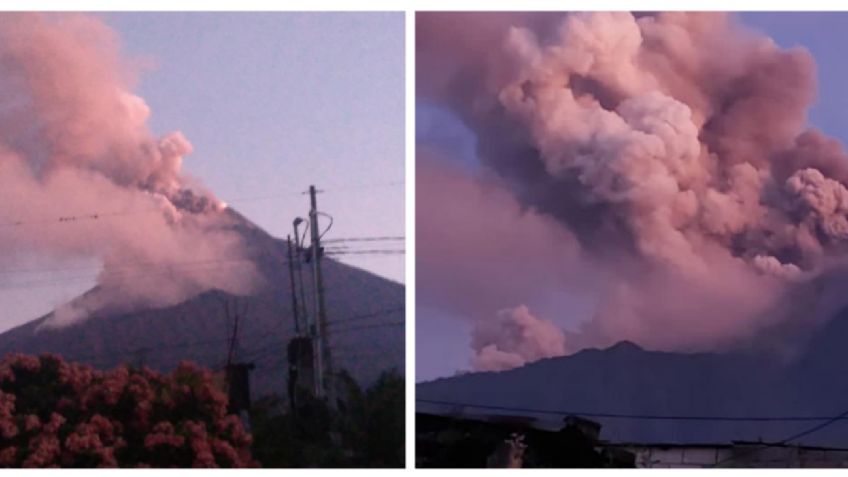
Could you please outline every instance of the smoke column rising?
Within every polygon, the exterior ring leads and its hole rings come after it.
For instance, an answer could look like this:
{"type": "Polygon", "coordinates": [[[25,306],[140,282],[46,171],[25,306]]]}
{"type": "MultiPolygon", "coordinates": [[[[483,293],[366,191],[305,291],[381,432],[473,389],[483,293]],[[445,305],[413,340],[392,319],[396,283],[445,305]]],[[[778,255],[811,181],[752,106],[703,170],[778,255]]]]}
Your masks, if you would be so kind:
{"type": "MultiPolygon", "coordinates": [[[[672,350],[717,350],[735,346],[768,329],[806,316],[809,310],[795,309],[782,297],[808,289],[835,258],[843,255],[848,237],[847,157],[839,143],[807,125],[806,112],[815,96],[815,62],[805,49],[781,49],[770,39],[741,26],[727,14],[677,13],[640,15],[626,13],[522,14],[418,14],[417,59],[419,93],[453,111],[476,135],[478,157],[520,205],[557,224],[559,234],[577,238],[578,257],[556,276],[593,274],[607,277],[592,283],[600,299],[591,319],[569,332],[563,353],[627,339],[652,348],[672,350]]],[[[556,268],[541,267],[532,273],[477,277],[484,283],[529,281],[549,294],[576,292],[559,281],[542,278],[556,268]]],[[[492,329],[502,329],[507,343],[512,330],[494,308],[471,317],[495,345],[492,329]]],[[[476,368],[491,369],[481,351],[488,348],[475,333],[476,368]]],[[[421,275],[438,275],[434,261],[420,261],[421,275]]],[[[451,246],[419,241],[419,253],[426,257],[430,248],[451,246]]],[[[546,344],[538,342],[537,357],[548,356],[546,344]]],[[[450,270],[444,270],[442,287],[450,287],[450,270]]],[[[563,240],[562,247],[574,249],[574,240],[563,240]]],[[[459,310],[475,307],[467,302],[459,310]]]]}
{"type": "Polygon", "coordinates": [[[60,308],[50,324],[59,325],[79,320],[107,307],[114,309],[173,304],[201,291],[216,288],[236,293],[248,293],[259,279],[249,261],[231,266],[226,272],[208,265],[216,260],[246,258],[239,236],[227,227],[230,223],[223,204],[181,172],[182,158],[192,152],[192,146],[179,131],[156,138],[145,125],[151,112],[141,98],[131,93],[138,66],[122,59],[115,33],[95,17],[71,14],[1,14],[0,19],[0,223],[21,225],[0,228],[0,264],[20,264],[20,257],[35,256],[60,260],[98,258],[104,267],[98,279],[99,292],[60,308]],[[97,220],[61,221],[57,218],[100,214],[97,220]]]}

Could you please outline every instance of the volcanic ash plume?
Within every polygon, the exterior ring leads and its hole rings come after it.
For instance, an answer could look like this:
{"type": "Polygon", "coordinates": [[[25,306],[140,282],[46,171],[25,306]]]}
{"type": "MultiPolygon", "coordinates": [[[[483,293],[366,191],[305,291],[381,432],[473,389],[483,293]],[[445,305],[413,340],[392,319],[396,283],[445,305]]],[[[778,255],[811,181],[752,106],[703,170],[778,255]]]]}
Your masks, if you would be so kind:
{"type": "Polygon", "coordinates": [[[209,266],[213,261],[244,259],[244,248],[238,236],[227,230],[227,215],[220,212],[224,205],[180,173],[182,158],[192,152],[192,146],[179,131],[157,139],[146,126],[150,111],[142,99],[131,93],[133,66],[122,61],[115,34],[96,18],[79,15],[0,14],[0,220],[0,264],[19,264],[21,257],[35,256],[61,260],[98,258],[105,266],[98,280],[100,291],[92,297],[67,305],[56,314],[55,323],[74,321],[105,307],[159,306],[173,303],[213,287],[241,294],[249,291],[257,277],[249,262],[225,271],[209,266]]]}
{"type": "Polygon", "coordinates": [[[520,306],[513,309],[506,309],[498,312],[496,321],[482,321],[473,329],[472,346],[476,352],[473,364],[475,369],[486,371],[494,371],[508,369],[520,366],[526,363],[549,357],[560,356],[566,352],[564,332],[553,323],[534,317],[526,306],[520,306]]]}
{"type": "Polygon", "coordinates": [[[514,198],[556,221],[580,240],[583,258],[616,277],[597,290],[602,299],[591,320],[575,331],[569,345],[590,346],[628,339],[650,347],[668,349],[713,349],[727,347],[765,328],[809,313],[776,304],[787,291],[815,279],[832,257],[844,254],[848,237],[848,158],[838,143],[807,126],[806,112],[815,95],[815,64],[804,49],[781,49],[772,40],[740,26],[731,15],[668,13],[636,16],[626,13],[578,13],[511,15],[465,14],[459,29],[449,14],[419,14],[418,67],[422,92],[460,117],[476,135],[478,159],[510,185],[514,198]]]}

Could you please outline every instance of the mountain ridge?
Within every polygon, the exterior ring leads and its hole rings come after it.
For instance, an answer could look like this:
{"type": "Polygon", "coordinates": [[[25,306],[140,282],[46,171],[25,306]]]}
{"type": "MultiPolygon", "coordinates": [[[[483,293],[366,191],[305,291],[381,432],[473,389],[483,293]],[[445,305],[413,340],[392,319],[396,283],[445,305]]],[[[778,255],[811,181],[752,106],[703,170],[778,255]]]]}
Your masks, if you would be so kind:
{"type": "MultiPolygon", "coordinates": [[[[508,371],[465,374],[416,384],[418,411],[431,413],[477,415],[518,411],[536,418],[540,427],[558,428],[565,414],[590,414],[603,425],[602,438],[616,442],[670,443],[728,442],[738,440],[779,441],[822,423],[848,409],[848,375],[840,370],[840,364],[848,360],[848,350],[839,344],[848,338],[848,309],[844,309],[813,336],[802,354],[790,362],[747,352],[708,353],[679,353],[645,350],[633,344],[619,343],[603,350],[587,349],[569,356],[545,359],[508,371]],[[746,421],[751,418],[792,417],[803,419],[746,421]],[[529,410],[562,411],[558,413],[533,413],[529,410]],[[475,408],[474,405],[490,406],[497,409],[475,408]]],[[[802,444],[848,448],[848,423],[839,420],[802,439],[802,444]]]]}

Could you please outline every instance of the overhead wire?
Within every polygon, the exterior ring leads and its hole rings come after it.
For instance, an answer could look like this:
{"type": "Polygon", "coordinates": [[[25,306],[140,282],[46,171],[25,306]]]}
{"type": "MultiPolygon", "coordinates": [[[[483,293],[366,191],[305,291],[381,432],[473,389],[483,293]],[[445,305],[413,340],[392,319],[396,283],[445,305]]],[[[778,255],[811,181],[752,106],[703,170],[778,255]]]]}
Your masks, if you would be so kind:
{"type": "Polygon", "coordinates": [[[752,456],[769,448],[784,446],[791,442],[818,432],[827,427],[841,420],[848,419],[848,409],[838,415],[831,417],[823,422],[797,433],[773,443],[763,443],[758,447],[749,450],[749,451],[738,454],[732,455],[716,463],[714,467],[719,467],[735,460],[752,456]]]}
{"type": "MultiPolygon", "coordinates": [[[[172,275],[176,273],[207,272],[219,272],[242,266],[253,265],[255,257],[236,258],[175,262],[169,262],[161,264],[150,264],[132,267],[127,267],[106,270],[103,277],[115,280],[124,280],[134,278],[140,278],[172,275]]],[[[42,279],[4,283],[0,283],[0,290],[10,290],[24,288],[34,288],[56,286],[90,281],[94,276],[91,274],[53,277],[42,279]]],[[[42,273],[52,272],[48,268],[37,272],[42,273]]],[[[36,273],[36,269],[31,269],[23,273],[36,273]]],[[[0,270],[0,273],[14,273],[7,270],[0,270]]],[[[84,268],[93,272],[99,270],[92,268],[84,268]]]]}
{"type": "MultiPolygon", "coordinates": [[[[5,222],[0,222],[0,227],[15,227],[38,224],[59,224],[90,220],[99,220],[105,218],[152,213],[161,213],[163,208],[153,207],[135,210],[83,212],[75,214],[67,214],[54,217],[40,219],[18,220],[12,220],[5,222]]],[[[238,197],[222,201],[227,204],[264,200],[275,198],[286,197],[303,194],[300,192],[296,192],[293,190],[290,192],[256,196],[238,197]]],[[[393,181],[387,183],[365,184],[349,186],[343,186],[329,189],[330,192],[399,185],[403,185],[404,181],[393,181]]]]}
{"type": "MultiPolygon", "coordinates": [[[[172,274],[176,271],[191,271],[193,266],[197,271],[212,271],[245,264],[236,263],[222,264],[229,262],[248,262],[260,257],[239,257],[230,259],[219,258],[207,260],[160,263],[127,262],[116,268],[111,264],[107,276],[121,279],[172,274]]],[[[149,213],[162,213],[162,208],[147,209],[65,215],[49,219],[19,220],[4,223],[0,223],[0,227],[16,227],[37,224],[59,224],[149,213]]],[[[196,342],[188,341],[169,345],[147,346],[121,351],[105,353],[70,354],[71,360],[88,360],[96,358],[114,358],[148,352],[161,351],[193,347],[201,347],[226,342],[228,338],[196,342]]],[[[53,286],[87,280],[93,277],[89,274],[72,276],[54,277],[44,280],[0,284],[0,289],[31,288],[42,286],[53,286]]],[[[58,268],[47,268],[0,269],[0,274],[26,274],[82,271],[103,272],[102,267],[70,267],[58,268]]],[[[329,256],[348,255],[402,254],[403,250],[330,250],[325,253],[329,256]]],[[[369,242],[393,240],[404,240],[403,236],[385,236],[381,237],[353,237],[327,240],[328,243],[369,242]]],[[[292,193],[245,197],[227,200],[227,204],[275,198],[296,194],[292,193]]],[[[403,181],[381,184],[364,184],[346,187],[332,188],[329,192],[386,186],[403,185],[403,181]]],[[[333,326],[343,325],[351,321],[363,320],[403,308],[398,308],[331,322],[333,326]]],[[[379,323],[343,328],[336,331],[347,332],[377,327],[402,325],[403,321],[397,322],[379,323]]],[[[279,343],[272,343],[248,354],[259,360],[279,347],[279,343]]],[[[330,223],[320,236],[325,234],[332,228],[333,220],[328,214],[320,213],[330,219],[330,223]]],[[[267,330],[263,335],[268,336],[267,330]]]]}
{"type": "Polygon", "coordinates": [[[370,249],[368,250],[325,250],[325,254],[330,255],[369,255],[392,254],[405,254],[405,250],[395,249],[370,249]]]}
{"type": "MultiPolygon", "coordinates": [[[[826,421],[826,425],[832,424],[832,420],[848,419],[848,411],[837,416],[734,416],[676,415],[636,414],[621,413],[591,412],[563,409],[558,410],[505,406],[489,405],[472,403],[416,398],[417,402],[455,407],[464,407],[477,409],[527,413],[532,414],[566,416],[571,415],[592,418],[601,418],[643,420],[690,421],[756,422],[826,421]]],[[[793,440],[799,438],[795,436],[787,440],[793,440]]]]}
{"type": "Polygon", "coordinates": [[[405,240],[405,236],[378,236],[376,237],[354,237],[329,239],[322,241],[325,243],[348,242],[361,242],[384,241],[395,241],[399,240],[401,241],[405,240]]]}
{"type": "Polygon", "coordinates": [[[352,331],[357,331],[367,329],[377,328],[391,326],[402,326],[406,324],[404,320],[397,320],[395,321],[364,325],[360,325],[358,326],[345,328],[335,329],[333,331],[334,334],[344,333],[352,331]]]}
{"type": "MultiPolygon", "coordinates": [[[[223,337],[214,339],[201,341],[193,341],[189,340],[175,343],[149,346],[143,346],[127,350],[97,353],[69,353],[65,355],[66,359],[78,361],[88,361],[95,358],[113,358],[114,359],[100,361],[112,361],[118,357],[133,355],[143,352],[156,352],[195,347],[204,347],[227,342],[230,338],[223,337]]],[[[250,360],[260,359],[272,351],[279,350],[280,346],[279,340],[281,336],[294,332],[293,326],[284,327],[284,322],[278,321],[274,326],[250,330],[247,335],[265,338],[270,342],[248,352],[244,355],[243,359],[250,360]]],[[[342,323],[353,322],[397,311],[400,307],[392,307],[387,309],[365,314],[355,315],[347,319],[335,321],[332,323],[342,323]]],[[[366,329],[373,326],[357,327],[356,329],[366,329]]]]}
{"type": "Polygon", "coordinates": [[[346,319],[334,320],[329,320],[327,323],[328,326],[340,325],[372,318],[375,318],[387,314],[399,311],[405,311],[405,305],[398,305],[400,306],[393,307],[370,313],[358,315],[346,319]]]}

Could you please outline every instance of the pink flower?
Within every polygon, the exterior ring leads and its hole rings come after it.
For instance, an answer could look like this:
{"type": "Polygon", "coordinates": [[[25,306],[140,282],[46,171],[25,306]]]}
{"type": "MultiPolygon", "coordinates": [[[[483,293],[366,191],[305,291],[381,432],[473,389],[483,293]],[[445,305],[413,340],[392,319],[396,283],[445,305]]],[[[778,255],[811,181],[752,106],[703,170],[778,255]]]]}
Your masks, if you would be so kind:
{"type": "Polygon", "coordinates": [[[200,453],[196,454],[195,459],[193,463],[193,467],[198,468],[214,468],[218,467],[215,461],[214,457],[210,451],[205,451],[200,453]]]}
{"type": "Polygon", "coordinates": [[[57,355],[44,355],[39,358],[22,355],[8,355],[0,364],[0,381],[9,392],[0,391],[0,437],[6,441],[0,452],[0,466],[53,467],[79,465],[82,461],[102,467],[118,467],[126,456],[146,456],[159,466],[176,450],[191,452],[193,467],[216,467],[220,464],[234,467],[255,465],[250,453],[251,436],[244,429],[238,417],[226,415],[227,397],[212,372],[191,363],[183,363],[170,374],[159,374],[147,368],[132,370],[124,366],[108,371],[97,371],[88,366],[65,362],[57,355]],[[24,403],[25,412],[18,412],[18,397],[36,392],[59,392],[57,396],[47,396],[56,403],[48,418],[41,418],[24,403]],[[126,439],[126,432],[143,434],[142,448],[129,448],[137,441],[126,439]],[[178,409],[193,408],[198,417],[189,421],[178,409]],[[20,381],[21,373],[37,373],[38,379],[20,381]],[[58,388],[38,389],[42,382],[60,383],[58,388]]]}
{"type": "Polygon", "coordinates": [[[54,460],[60,455],[60,447],[59,440],[55,437],[42,434],[30,440],[29,444],[30,454],[23,460],[22,467],[45,467],[54,464],[54,460]]]}
{"type": "Polygon", "coordinates": [[[12,417],[15,410],[15,406],[16,398],[14,394],[7,393],[0,391],[0,418],[8,418],[12,417]]]}
{"type": "Polygon", "coordinates": [[[44,425],[44,432],[51,434],[56,434],[64,423],[66,422],[66,419],[61,415],[55,412],[52,412],[50,418],[47,424],[44,425]]]}
{"type": "Polygon", "coordinates": [[[39,358],[32,356],[17,353],[7,356],[6,361],[7,359],[13,369],[19,369],[32,372],[36,372],[40,370],[41,367],[41,363],[39,358]]]}
{"type": "Polygon", "coordinates": [[[177,447],[182,447],[185,442],[185,437],[175,434],[174,426],[169,422],[163,421],[156,424],[153,428],[153,432],[147,435],[145,439],[145,447],[149,449],[161,445],[177,447]]]}
{"type": "Polygon", "coordinates": [[[13,383],[15,380],[15,376],[13,371],[9,363],[4,361],[0,366],[0,383],[13,383]]]}
{"type": "Polygon", "coordinates": [[[74,407],[74,401],[67,397],[63,397],[58,400],[57,405],[57,409],[60,410],[67,410],[73,407],[74,407]]]}
{"type": "Polygon", "coordinates": [[[97,451],[103,447],[99,437],[94,431],[93,427],[85,424],[79,424],[75,431],[67,436],[64,442],[64,448],[74,453],[82,453],[88,451],[97,451]]]}
{"type": "Polygon", "coordinates": [[[12,420],[5,418],[0,420],[0,436],[5,439],[10,439],[18,435],[19,430],[16,424],[12,420]]]}
{"type": "Polygon", "coordinates": [[[30,432],[39,428],[41,424],[40,420],[37,415],[33,414],[29,414],[24,417],[24,428],[26,432],[30,432]]]}
{"type": "Polygon", "coordinates": [[[99,450],[97,454],[100,458],[100,464],[98,464],[98,467],[103,468],[111,468],[118,467],[118,462],[114,454],[114,448],[110,447],[106,447],[99,450]]]}
{"type": "Polygon", "coordinates": [[[58,377],[60,383],[70,385],[75,391],[80,392],[89,387],[94,378],[94,374],[90,368],[79,364],[62,362],[59,367],[58,377]]]}
{"type": "Polygon", "coordinates": [[[96,414],[90,418],[89,423],[97,434],[106,442],[111,442],[114,438],[115,431],[113,423],[99,414],[96,414]]]}
{"type": "Polygon", "coordinates": [[[169,446],[179,448],[183,446],[185,442],[185,437],[177,435],[155,434],[148,434],[145,439],[145,448],[151,449],[157,446],[169,446]]]}
{"type": "Polygon", "coordinates": [[[240,465],[240,458],[237,451],[228,443],[220,439],[212,439],[212,448],[216,454],[224,458],[229,462],[231,466],[236,467],[240,465]]]}
{"type": "Polygon", "coordinates": [[[16,465],[16,460],[18,449],[16,446],[11,446],[5,448],[0,451],[0,466],[9,467],[16,465]]]}
{"type": "Polygon", "coordinates": [[[140,426],[146,426],[152,411],[153,403],[150,401],[139,401],[136,405],[135,412],[135,416],[137,421],[140,426]]]}

